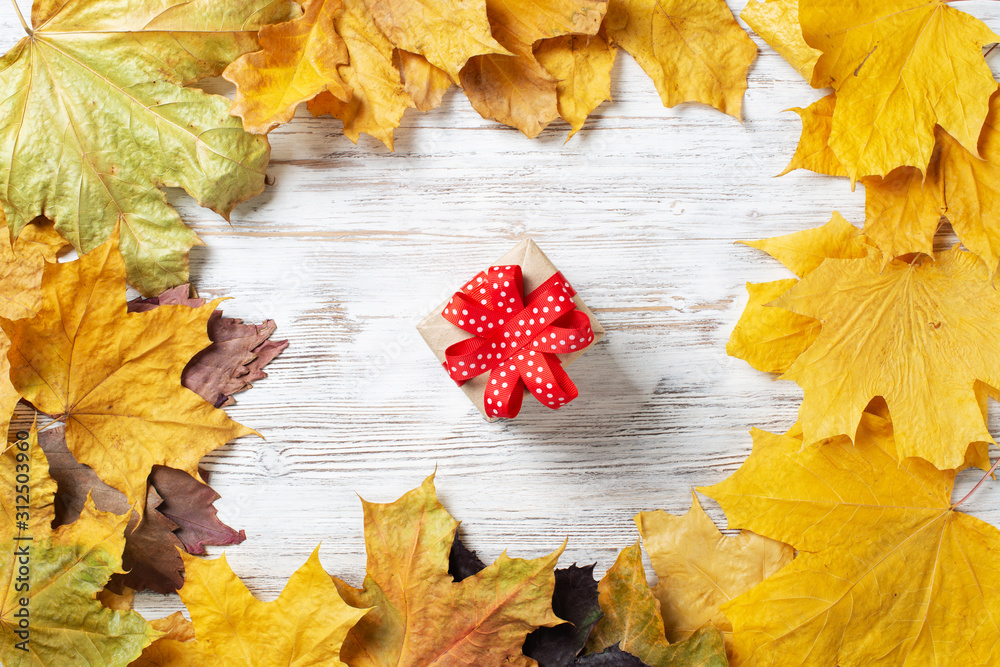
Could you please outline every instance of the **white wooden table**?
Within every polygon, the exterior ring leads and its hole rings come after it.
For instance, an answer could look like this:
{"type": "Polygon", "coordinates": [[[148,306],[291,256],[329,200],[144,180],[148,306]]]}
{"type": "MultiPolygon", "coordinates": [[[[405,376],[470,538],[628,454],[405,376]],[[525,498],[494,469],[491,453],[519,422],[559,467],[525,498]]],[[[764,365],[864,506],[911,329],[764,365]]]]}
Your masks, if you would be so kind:
{"type": "MultiPolygon", "coordinates": [[[[725,354],[725,343],[746,301],[744,284],[790,276],[775,260],[733,241],[785,234],[826,223],[834,209],[859,225],[863,219],[863,188],[851,193],[848,181],[797,172],[776,180],[794,151],[801,123],[788,107],[805,106],[825,93],[812,89],[777,55],[754,35],[761,52],[750,76],[742,123],[700,104],[663,109],[651,81],[623,51],[614,71],[613,97],[567,145],[565,124],[556,122],[533,142],[516,131],[480,118],[455,88],[433,113],[406,112],[393,154],[366,135],[355,148],[341,133],[339,121],[305,113],[271,133],[273,187],[235,210],[231,225],[175,190],[170,199],[209,246],[192,252],[193,280],[202,297],[230,297],[225,313],[255,321],[273,317],[290,346],[253,390],[239,395],[230,415],[264,434],[266,441],[245,437],[205,457],[223,520],[247,532],[247,541],[226,551],[231,566],[261,599],[273,599],[319,541],[326,570],[359,585],[366,567],[360,496],[373,501],[392,501],[436,470],[439,496],[462,525],[463,540],[489,562],[505,549],[524,558],[548,553],[569,537],[561,565],[596,562],[601,574],[637,536],[631,517],[640,510],[687,511],[692,487],[719,482],[739,466],[751,449],[750,426],[783,432],[795,421],[801,392],[793,382],[778,382],[725,354]],[[569,369],[582,395],[559,413],[528,400],[516,421],[488,424],[444,373],[414,329],[416,322],[468,278],[529,235],[536,240],[578,290],[608,330],[608,337],[569,369]]],[[[1000,484],[984,487],[965,509],[1000,525],[1000,484]]],[[[178,598],[146,593],[137,597],[138,610],[152,618],[182,608],[178,598]]],[[[23,33],[11,8],[0,9],[0,41],[6,51],[23,33]]],[[[1000,31],[1000,5],[977,0],[960,6],[1000,31]]],[[[705,505],[721,527],[723,513],[707,498],[705,505]]],[[[227,91],[223,82],[212,82],[211,91],[227,91]]],[[[746,0],[729,0],[737,14],[746,0]]],[[[977,474],[963,475],[965,489],[977,474]]]]}

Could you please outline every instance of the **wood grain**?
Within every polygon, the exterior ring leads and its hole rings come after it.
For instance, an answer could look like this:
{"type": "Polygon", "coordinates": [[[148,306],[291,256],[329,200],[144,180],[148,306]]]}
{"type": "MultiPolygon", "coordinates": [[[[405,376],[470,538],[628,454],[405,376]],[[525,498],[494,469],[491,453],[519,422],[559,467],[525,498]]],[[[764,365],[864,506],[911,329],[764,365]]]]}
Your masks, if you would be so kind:
{"type": "MultiPolygon", "coordinates": [[[[267,437],[240,439],[205,458],[224,520],[247,533],[246,543],[226,550],[230,564],[259,597],[272,600],[318,542],[325,568],[356,585],[363,579],[365,562],[360,501],[391,501],[436,470],[439,496],[462,525],[463,539],[488,562],[506,548],[515,556],[539,556],[570,540],[561,564],[597,562],[599,574],[612,564],[618,551],[638,538],[631,518],[640,510],[687,511],[692,486],[717,483],[738,467],[750,451],[749,427],[783,431],[795,421],[800,391],[725,355],[725,343],[747,299],[743,283],[790,276],[775,261],[733,241],[783,234],[819,225],[836,209],[856,224],[863,219],[863,188],[851,193],[848,181],[797,172],[777,179],[797,145],[800,123],[789,107],[806,105],[825,94],[810,87],[756,36],[761,55],[751,72],[743,124],[704,106],[662,107],[651,81],[624,52],[614,72],[613,102],[600,107],[577,137],[564,144],[568,126],[556,122],[535,141],[479,117],[454,89],[433,113],[407,112],[392,154],[367,136],[356,147],[341,135],[339,121],[305,114],[271,133],[273,187],[234,212],[231,225],[176,191],[170,199],[209,245],[192,253],[194,281],[202,297],[227,296],[226,313],[250,320],[274,319],[291,345],[269,368],[270,377],[240,396],[229,414],[267,437]],[[466,279],[525,237],[534,238],[596,312],[609,335],[570,369],[582,397],[557,413],[528,400],[517,421],[488,424],[448,379],[414,330],[416,322],[466,279]]],[[[964,506],[973,514],[1000,525],[1000,488],[994,483],[964,506]]],[[[182,608],[178,598],[142,593],[136,607],[151,618],[182,608]]],[[[980,0],[961,5],[1000,30],[1000,5],[980,0]]],[[[22,33],[10,8],[0,23],[0,41],[6,50],[22,33]]],[[[725,524],[719,508],[705,501],[713,519],[725,524]]],[[[729,2],[737,13],[746,1],[729,2]]]]}

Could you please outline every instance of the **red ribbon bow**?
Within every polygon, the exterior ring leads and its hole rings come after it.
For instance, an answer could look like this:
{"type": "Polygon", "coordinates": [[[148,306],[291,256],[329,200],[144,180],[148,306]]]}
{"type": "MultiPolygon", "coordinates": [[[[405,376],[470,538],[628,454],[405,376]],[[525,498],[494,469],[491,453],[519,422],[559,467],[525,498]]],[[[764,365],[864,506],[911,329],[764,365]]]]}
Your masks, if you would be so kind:
{"type": "Polygon", "coordinates": [[[491,267],[487,272],[482,272],[452,297],[442,314],[445,319],[475,336],[452,345],[446,350],[444,368],[459,385],[486,372],[490,373],[484,398],[484,408],[488,416],[514,418],[520,411],[525,385],[535,398],[552,409],[558,409],[578,396],[578,391],[555,354],[579,352],[594,340],[589,317],[578,309],[572,297],[577,293],[558,272],[524,299],[521,267],[517,265],[491,267]]]}

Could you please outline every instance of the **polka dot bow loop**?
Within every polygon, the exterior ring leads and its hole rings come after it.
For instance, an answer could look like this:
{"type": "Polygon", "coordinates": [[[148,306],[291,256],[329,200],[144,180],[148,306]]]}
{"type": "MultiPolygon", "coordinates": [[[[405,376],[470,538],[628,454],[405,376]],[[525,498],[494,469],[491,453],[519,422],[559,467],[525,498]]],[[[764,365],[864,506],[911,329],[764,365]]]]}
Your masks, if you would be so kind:
{"type": "Polygon", "coordinates": [[[572,296],[576,293],[560,272],[554,275],[524,299],[521,267],[517,265],[491,267],[487,272],[481,273],[452,297],[441,315],[447,320],[474,336],[450,346],[445,352],[445,367],[451,378],[460,385],[478,375],[490,373],[483,401],[487,416],[513,418],[519,413],[525,388],[544,405],[556,410],[579,396],[577,388],[563,368],[557,354],[571,353],[584,349],[594,338],[589,317],[577,309],[572,296]]]}

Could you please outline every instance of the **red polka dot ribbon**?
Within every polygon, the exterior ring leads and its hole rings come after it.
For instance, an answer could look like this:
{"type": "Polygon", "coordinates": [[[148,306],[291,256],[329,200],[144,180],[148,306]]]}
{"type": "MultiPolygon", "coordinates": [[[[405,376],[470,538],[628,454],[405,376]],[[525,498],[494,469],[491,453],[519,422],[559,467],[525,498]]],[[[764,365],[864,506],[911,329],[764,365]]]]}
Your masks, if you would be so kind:
{"type": "Polygon", "coordinates": [[[520,265],[493,266],[477,276],[452,297],[442,314],[443,318],[475,336],[450,346],[446,351],[445,369],[459,385],[484,373],[489,373],[484,400],[485,413],[491,417],[513,418],[519,413],[525,388],[544,405],[556,410],[578,397],[578,391],[556,355],[582,350],[594,340],[589,317],[577,309],[572,296],[576,293],[561,273],[557,273],[522,300],[523,282],[520,265]]]}

